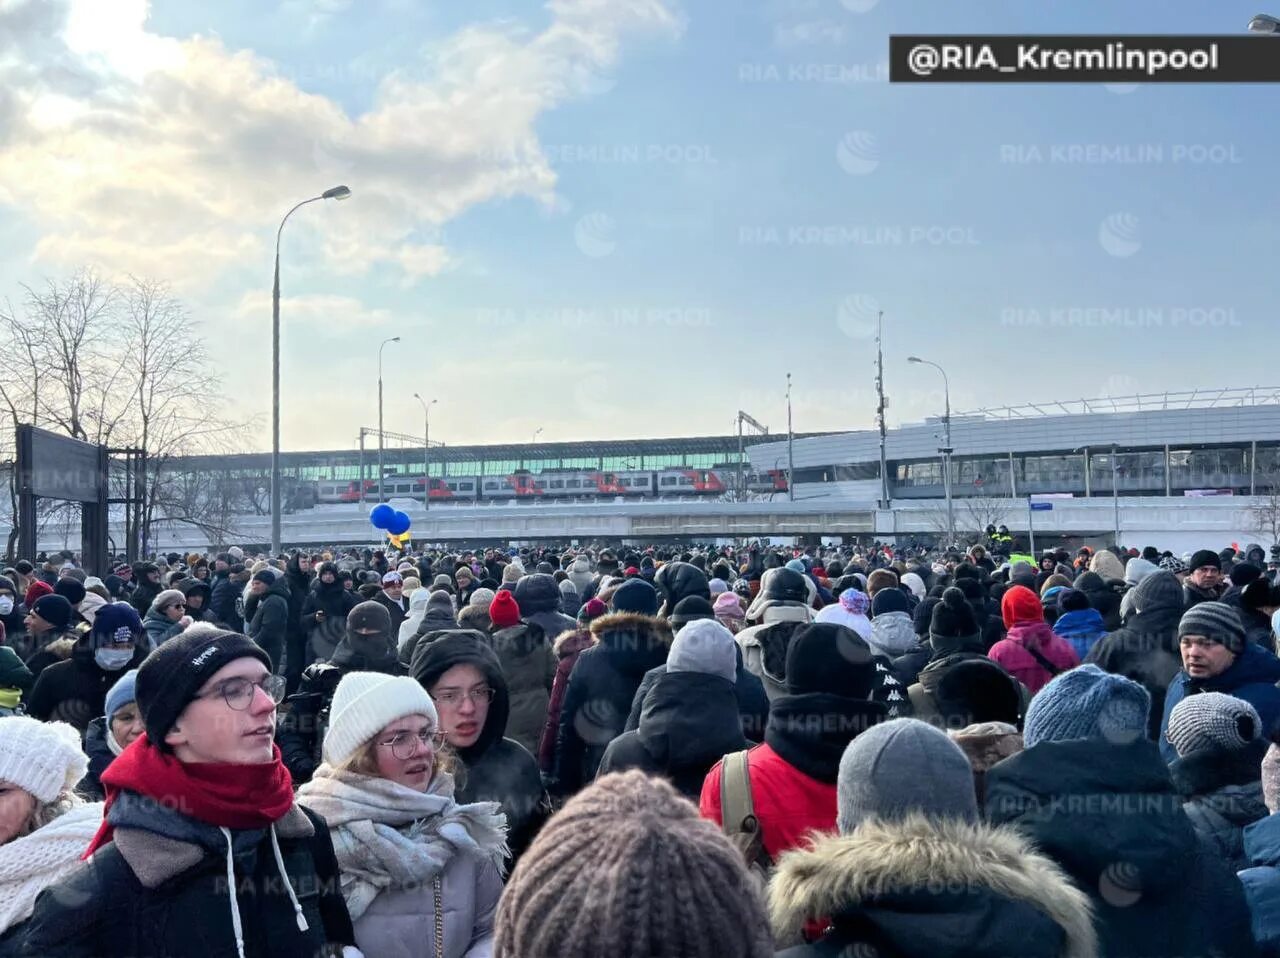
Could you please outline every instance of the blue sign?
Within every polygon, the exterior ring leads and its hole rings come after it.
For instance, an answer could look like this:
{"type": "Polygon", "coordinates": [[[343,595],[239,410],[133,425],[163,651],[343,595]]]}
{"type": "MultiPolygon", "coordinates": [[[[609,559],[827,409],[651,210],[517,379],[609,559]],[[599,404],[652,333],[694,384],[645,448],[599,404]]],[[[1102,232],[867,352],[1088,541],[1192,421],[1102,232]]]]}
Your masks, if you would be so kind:
{"type": "Polygon", "coordinates": [[[1053,503],[1049,502],[1042,502],[1032,501],[1030,504],[1031,511],[1051,511],[1053,508],[1053,503]]]}

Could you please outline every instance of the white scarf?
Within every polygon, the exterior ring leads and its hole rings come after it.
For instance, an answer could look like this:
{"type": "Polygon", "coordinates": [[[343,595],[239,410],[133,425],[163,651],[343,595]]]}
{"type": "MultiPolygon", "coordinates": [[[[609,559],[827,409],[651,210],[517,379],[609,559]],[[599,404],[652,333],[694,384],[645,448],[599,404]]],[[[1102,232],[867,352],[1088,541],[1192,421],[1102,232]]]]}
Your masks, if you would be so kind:
{"type": "Polygon", "coordinates": [[[383,889],[417,887],[441,874],[455,853],[463,852],[491,862],[500,869],[508,851],[506,840],[506,818],[495,801],[460,805],[453,800],[454,784],[451,775],[438,771],[426,792],[420,792],[389,780],[337,769],[323,763],[310,781],[298,791],[298,801],[326,819],[340,868],[342,890],[352,921],[359,918],[383,889]]]}
{"type": "Polygon", "coordinates": [[[28,835],[15,839],[0,847],[0,933],[30,917],[36,898],[41,891],[58,881],[76,867],[102,822],[103,816],[102,802],[74,806],[45,826],[28,835]]]}

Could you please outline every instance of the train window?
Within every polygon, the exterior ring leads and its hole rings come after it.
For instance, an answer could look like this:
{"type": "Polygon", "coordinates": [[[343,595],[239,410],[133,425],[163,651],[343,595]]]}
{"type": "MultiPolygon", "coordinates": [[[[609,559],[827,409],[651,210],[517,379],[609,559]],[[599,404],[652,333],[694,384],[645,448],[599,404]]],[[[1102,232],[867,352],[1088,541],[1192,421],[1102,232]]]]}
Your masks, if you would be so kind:
{"type": "Polygon", "coordinates": [[[678,484],[678,477],[670,476],[664,476],[661,480],[661,485],[666,486],[673,486],[678,484]]]}
{"type": "Polygon", "coordinates": [[[566,481],[565,488],[570,489],[579,489],[584,485],[580,479],[572,479],[566,481]]]}
{"type": "Polygon", "coordinates": [[[470,482],[458,483],[458,491],[465,492],[470,492],[474,491],[473,484],[470,482]]]}
{"type": "Polygon", "coordinates": [[[396,485],[395,490],[398,493],[407,493],[412,491],[414,485],[407,483],[401,483],[396,485]]]}
{"type": "Polygon", "coordinates": [[[564,480],[560,479],[557,479],[550,482],[550,488],[555,489],[562,489],[566,486],[564,480]]]}
{"type": "Polygon", "coordinates": [[[499,488],[499,482],[492,480],[486,480],[483,485],[484,490],[495,490],[499,488]]]}
{"type": "Polygon", "coordinates": [[[680,476],[678,481],[680,486],[691,486],[695,483],[692,478],[688,476],[680,476]]]}

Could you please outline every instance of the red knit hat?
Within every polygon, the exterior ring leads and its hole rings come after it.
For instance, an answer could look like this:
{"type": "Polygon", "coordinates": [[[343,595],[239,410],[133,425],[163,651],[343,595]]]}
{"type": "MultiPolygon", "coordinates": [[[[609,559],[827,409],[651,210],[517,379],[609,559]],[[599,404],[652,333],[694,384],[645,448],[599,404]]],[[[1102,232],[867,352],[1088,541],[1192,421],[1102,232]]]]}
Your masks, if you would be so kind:
{"type": "Polygon", "coordinates": [[[1001,601],[1002,618],[1006,628],[1010,628],[1019,623],[1044,621],[1043,608],[1041,602],[1031,590],[1024,586],[1014,585],[1006,591],[1001,601]]]}
{"type": "Polygon", "coordinates": [[[24,601],[29,611],[38,599],[46,595],[50,595],[54,594],[54,589],[45,582],[38,579],[32,582],[27,591],[24,597],[24,601]]]}
{"type": "Polygon", "coordinates": [[[497,592],[489,607],[489,613],[492,625],[496,629],[511,627],[521,622],[519,607],[512,593],[505,589],[497,592]]]}

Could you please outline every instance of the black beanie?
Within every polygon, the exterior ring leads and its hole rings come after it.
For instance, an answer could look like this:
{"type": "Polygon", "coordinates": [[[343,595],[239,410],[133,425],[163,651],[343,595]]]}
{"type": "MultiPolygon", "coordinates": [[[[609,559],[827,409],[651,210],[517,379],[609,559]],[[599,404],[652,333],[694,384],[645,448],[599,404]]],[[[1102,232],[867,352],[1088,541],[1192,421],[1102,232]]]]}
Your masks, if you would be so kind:
{"type": "Polygon", "coordinates": [[[59,578],[54,587],[54,593],[64,597],[73,608],[79,605],[85,597],[86,591],[82,583],[71,577],[65,576],[59,578]]]}
{"type": "Polygon", "coordinates": [[[72,613],[71,603],[63,596],[54,594],[46,594],[36,600],[30,611],[60,631],[66,630],[70,624],[72,613]]]}
{"type": "Polygon", "coordinates": [[[699,619],[715,619],[715,613],[711,603],[699,596],[687,596],[676,603],[669,618],[669,623],[673,631],[677,631],[687,623],[699,619]]]}
{"type": "Polygon", "coordinates": [[[358,604],[352,608],[347,617],[347,628],[353,631],[364,629],[376,630],[380,633],[389,634],[393,628],[389,609],[383,603],[376,601],[366,601],[358,604]]]}
{"type": "Polygon", "coordinates": [[[974,617],[972,608],[960,589],[952,587],[944,591],[941,601],[934,607],[929,628],[930,637],[937,636],[945,638],[961,638],[979,635],[979,629],[974,617]]]}
{"type": "Polygon", "coordinates": [[[985,658],[974,658],[957,664],[946,670],[934,690],[934,700],[950,728],[959,728],[974,724],[990,722],[1002,722],[1017,726],[1021,709],[1021,698],[1016,681],[998,664],[985,658]]]}
{"type": "Polygon", "coordinates": [[[1083,592],[1077,589],[1067,587],[1057,594],[1058,610],[1062,613],[1085,610],[1091,607],[1088,596],[1083,592]]]}
{"type": "Polygon", "coordinates": [[[1188,568],[1192,572],[1203,566],[1211,566],[1221,570],[1221,560],[1218,554],[1210,550],[1202,549],[1195,552],[1192,556],[1188,568]]]}
{"type": "Polygon", "coordinates": [[[1160,557],[1160,552],[1155,546],[1147,546],[1142,550],[1141,557],[1147,561],[1158,564],[1160,557]]]}
{"type": "Polygon", "coordinates": [[[1262,576],[1262,569],[1250,563],[1244,562],[1233,566],[1229,574],[1229,578],[1234,586],[1241,589],[1262,576]]]}
{"type": "Polygon", "coordinates": [[[235,632],[201,629],[184,631],[165,642],[150,653],[139,668],[136,680],[136,700],[143,717],[147,737],[152,744],[163,751],[168,751],[164,738],[204,683],[224,666],[237,659],[248,657],[256,659],[270,671],[272,663],[266,652],[249,638],[235,632]]]}
{"type": "Polygon", "coordinates": [[[870,647],[857,633],[845,626],[832,623],[813,623],[800,626],[795,632],[786,655],[785,682],[789,694],[828,693],[847,698],[866,699],[870,697],[876,674],[876,667],[870,647]]]}
{"type": "Polygon", "coordinates": [[[277,581],[277,577],[270,569],[264,568],[252,576],[252,581],[260,581],[266,583],[269,587],[277,581]]]}
{"type": "Polygon", "coordinates": [[[872,600],[871,607],[872,617],[892,612],[909,612],[911,607],[907,596],[901,589],[893,587],[888,587],[878,590],[872,600]]]}

